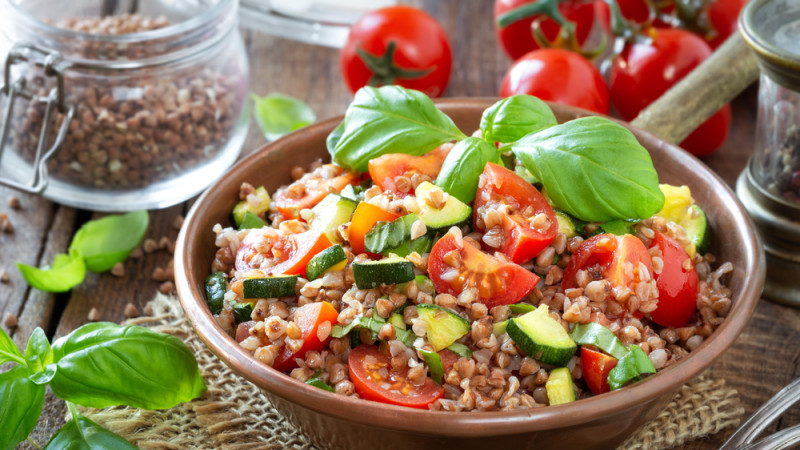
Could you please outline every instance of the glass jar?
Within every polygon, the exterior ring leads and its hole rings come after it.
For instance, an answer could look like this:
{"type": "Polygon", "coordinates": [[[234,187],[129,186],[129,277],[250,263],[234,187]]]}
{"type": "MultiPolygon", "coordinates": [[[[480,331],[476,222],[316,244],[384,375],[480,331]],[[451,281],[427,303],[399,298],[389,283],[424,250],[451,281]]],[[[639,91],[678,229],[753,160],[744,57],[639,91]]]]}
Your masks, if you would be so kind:
{"type": "Polygon", "coordinates": [[[759,105],[754,153],[737,183],[737,193],[758,229],[767,258],[767,277],[764,295],[770,299],[800,307],[800,286],[797,282],[797,276],[800,272],[800,3],[796,0],[752,0],[742,11],[739,24],[743,37],[755,52],[760,68],[759,105]]]}
{"type": "Polygon", "coordinates": [[[0,79],[0,121],[7,128],[2,151],[2,176],[9,184],[31,191],[43,190],[44,196],[54,201],[79,208],[108,211],[160,208],[176,204],[197,194],[223,173],[236,159],[247,135],[247,56],[237,28],[238,0],[139,1],[101,0],[0,0],[0,61],[7,61],[0,79]],[[135,16],[125,13],[137,8],[135,16]]]}

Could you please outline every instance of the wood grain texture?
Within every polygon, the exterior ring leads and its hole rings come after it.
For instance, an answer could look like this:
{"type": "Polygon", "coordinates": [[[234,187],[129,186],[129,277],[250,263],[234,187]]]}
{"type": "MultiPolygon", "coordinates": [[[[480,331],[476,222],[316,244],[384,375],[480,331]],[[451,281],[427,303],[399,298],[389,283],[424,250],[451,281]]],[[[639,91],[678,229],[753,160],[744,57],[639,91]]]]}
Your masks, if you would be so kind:
{"type": "MultiPolygon", "coordinates": [[[[88,312],[95,306],[103,320],[118,321],[124,319],[124,306],[132,301],[141,311],[161,283],[151,279],[154,268],[166,266],[172,255],[163,250],[125,263],[126,276],[118,278],[108,274],[89,274],[85,283],[68,294],[56,296],[29,290],[14,266],[16,260],[35,265],[49,262],[54,254],[66,250],[73,232],[93,214],[57,207],[45,200],[0,188],[0,212],[7,212],[6,198],[14,194],[22,200],[23,209],[10,215],[17,231],[12,235],[0,234],[0,268],[8,271],[12,282],[0,285],[0,317],[8,311],[19,316],[20,324],[14,337],[21,345],[35,326],[43,326],[52,334],[60,336],[87,322],[88,312]]],[[[762,301],[749,325],[734,345],[711,369],[714,377],[723,379],[738,390],[749,414],[800,373],[800,311],[762,301]]],[[[307,101],[320,120],[342,114],[351,97],[341,78],[337,50],[289,41],[260,33],[242,30],[250,58],[250,85],[253,92],[263,96],[278,91],[307,101]]],[[[418,0],[411,2],[422,6],[441,22],[451,39],[454,55],[454,67],[446,96],[495,96],[510,62],[497,45],[491,20],[492,1],[418,0]]],[[[756,89],[750,88],[733,103],[733,122],[725,147],[703,160],[732,186],[752,152],[757,106],[756,89]]],[[[42,445],[63,422],[64,406],[51,395],[33,437],[42,445]]],[[[191,202],[165,210],[151,212],[151,226],[146,235],[157,240],[164,236],[174,239],[176,232],[171,223],[176,215],[185,213],[191,202]]],[[[685,449],[717,449],[726,437],[718,435],[688,444],[685,449]]],[[[253,124],[242,154],[248,154],[263,144],[264,140],[253,124]]],[[[800,423],[800,412],[790,413],[771,430],[800,423]]]]}

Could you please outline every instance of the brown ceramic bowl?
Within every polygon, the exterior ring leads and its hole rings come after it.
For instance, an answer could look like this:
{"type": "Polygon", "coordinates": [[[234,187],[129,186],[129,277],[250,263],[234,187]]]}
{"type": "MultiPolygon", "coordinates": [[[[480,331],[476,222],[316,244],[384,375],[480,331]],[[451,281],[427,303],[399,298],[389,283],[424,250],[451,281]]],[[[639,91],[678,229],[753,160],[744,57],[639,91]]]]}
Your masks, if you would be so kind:
{"type": "MultiPolygon", "coordinates": [[[[266,186],[269,192],[290,181],[290,168],[297,165],[306,166],[318,158],[329,159],[325,144],[326,135],[339,123],[340,118],[315,124],[266,146],[240,162],[196,201],[180,233],[175,261],[177,288],[182,304],[193,327],[209,348],[232,369],[265,391],[275,407],[320,447],[351,449],[356,448],[425,448],[443,445],[461,449],[505,445],[509,448],[614,448],[646,421],[654,417],[668,401],[675,390],[706,368],[731,345],[746,325],[759,298],[764,278],[763,254],[750,221],[732,192],[718,176],[689,154],[640,130],[632,129],[641,143],[649,150],[662,182],[688,185],[698,203],[704,208],[714,231],[711,250],[720,262],[731,261],[736,269],[726,278],[733,293],[733,305],[728,317],[709,339],[683,361],[635,385],[617,391],[564,405],[508,412],[453,413],[418,410],[339,396],[297,381],[257,361],[218,326],[205,304],[203,280],[209,273],[215,250],[212,228],[216,223],[227,225],[242,182],[266,186]]],[[[450,99],[437,103],[467,134],[478,127],[482,111],[494,102],[490,99],[450,99]]],[[[551,105],[559,120],[564,121],[587,113],[570,107],[551,105]]]]}

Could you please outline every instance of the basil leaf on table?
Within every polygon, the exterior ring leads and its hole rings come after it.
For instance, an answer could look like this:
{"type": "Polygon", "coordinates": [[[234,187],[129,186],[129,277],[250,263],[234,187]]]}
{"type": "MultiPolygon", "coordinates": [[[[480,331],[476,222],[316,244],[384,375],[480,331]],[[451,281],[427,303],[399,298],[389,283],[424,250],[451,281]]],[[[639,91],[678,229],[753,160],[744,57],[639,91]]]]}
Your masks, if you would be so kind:
{"type": "Polygon", "coordinates": [[[0,327],[0,365],[9,362],[16,362],[24,365],[26,362],[21,352],[8,334],[0,327]]]}
{"type": "Polygon", "coordinates": [[[618,364],[609,372],[608,381],[611,390],[616,390],[622,387],[630,381],[638,380],[642,374],[649,373],[655,373],[656,370],[648,356],[637,345],[633,344],[628,347],[629,352],[619,360],[618,364]]]}
{"type": "Polygon", "coordinates": [[[559,208],[584,221],[604,222],[616,219],[647,218],[661,209],[664,203],[664,195],[658,187],[658,177],[649,154],[630,131],[615,122],[599,117],[584,117],[545,129],[537,133],[526,136],[512,146],[513,152],[542,184],[550,197],[559,208]]]}
{"type": "Polygon", "coordinates": [[[510,143],[517,141],[526,135],[557,125],[557,119],[547,104],[536,97],[528,95],[515,95],[499,101],[484,111],[481,118],[480,127],[483,138],[490,142],[510,143]]]}
{"type": "Polygon", "coordinates": [[[18,262],[17,267],[28,284],[37,289],[48,292],[66,292],[84,281],[86,270],[86,266],[83,257],[77,252],[71,250],[69,255],[65,254],[57,254],[51,267],[39,268],[34,267],[18,262]]]}
{"type": "Polygon", "coordinates": [[[478,186],[480,176],[488,162],[500,163],[500,155],[493,144],[479,138],[469,137],[457,143],[446,156],[436,180],[435,184],[451,195],[466,204],[474,200],[478,186]]]}
{"type": "Polygon", "coordinates": [[[62,449],[81,450],[136,449],[136,447],[120,436],[102,427],[84,416],[79,414],[74,406],[68,404],[73,418],[61,428],[50,440],[44,450],[58,450],[62,449]]]}
{"type": "Polygon", "coordinates": [[[35,426],[41,413],[44,401],[45,387],[36,384],[27,378],[30,373],[25,366],[17,366],[6,372],[0,374],[0,449],[12,449],[19,443],[26,439],[35,426]]]}
{"type": "Polygon", "coordinates": [[[124,261],[135,248],[141,243],[149,224],[149,217],[147,211],[136,211],[121,215],[111,215],[85,223],[74,236],[69,249],[78,251],[85,261],[86,267],[90,272],[103,272],[109,270],[118,262],[124,261]]]}
{"type": "Polygon", "coordinates": [[[136,326],[121,326],[110,323],[93,323],[79,328],[69,335],[56,341],[53,348],[57,371],[50,383],[53,391],[59,398],[86,406],[100,408],[122,404],[145,409],[166,409],[201,396],[206,389],[195,359],[190,350],[178,338],[136,326]]]}
{"type": "Polygon", "coordinates": [[[446,142],[463,139],[467,137],[459,130],[448,116],[436,108],[431,99],[421,92],[396,86],[385,86],[378,88],[366,86],[357,91],[353,100],[347,109],[341,131],[338,126],[328,139],[329,151],[335,163],[345,168],[363,172],[367,172],[369,160],[387,153],[402,153],[414,155],[421,155],[446,142]],[[340,131],[342,136],[336,139],[340,131]],[[331,148],[330,143],[336,144],[331,148]]]}
{"type": "Polygon", "coordinates": [[[284,94],[272,94],[263,98],[253,94],[252,98],[254,103],[255,119],[267,141],[273,141],[291,132],[306,126],[316,121],[316,116],[312,109],[303,101],[284,94]]]}

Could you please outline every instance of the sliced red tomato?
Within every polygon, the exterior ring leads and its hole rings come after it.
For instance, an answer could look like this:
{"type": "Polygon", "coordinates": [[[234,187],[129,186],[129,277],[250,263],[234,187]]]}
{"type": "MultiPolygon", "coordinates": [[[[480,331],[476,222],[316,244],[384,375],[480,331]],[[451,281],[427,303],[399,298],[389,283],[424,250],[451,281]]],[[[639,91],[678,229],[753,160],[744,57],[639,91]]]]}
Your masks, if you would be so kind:
{"type": "Polygon", "coordinates": [[[350,351],[348,358],[348,363],[350,378],[358,394],[362,398],[379,402],[415,408],[423,409],[444,395],[443,388],[427,377],[423,383],[418,386],[411,383],[407,377],[408,369],[398,372],[391,370],[390,357],[381,352],[376,346],[368,345],[361,345],[350,351]]]}
{"type": "MultiPolygon", "coordinates": [[[[510,11],[514,10],[527,3],[531,3],[535,0],[495,0],[494,15],[497,38],[505,51],[512,59],[516,60],[526,53],[539,48],[533,37],[532,22],[540,18],[540,15],[519,20],[503,28],[497,27],[497,19],[502,15],[510,11]]],[[[579,44],[583,44],[589,36],[594,22],[594,5],[590,2],[579,0],[565,0],[558,5],[559,12],[576,25],[576,35],[579,44]]],[[[561,28],[559,24],[550,18],[544,17],[541,23],[541,29],[546,38],[551,41],[556,39],[561,28]]]]}
{"type": "Polygon", "coordinates": [[[348,231],[348,240],[350,244],[352,252],[356,255],[365,252],[364,241],[366,235],[378,221],[391,221],[400,217],[400,215],[384,210],[377,206],[366,202],[360,202],[354,211],[348,231]]]}
{"type": "Polygon", "coordinates": [[[303,343],[299,351],[293,352],[284,346],[274,361],[273,368],[285,372],[297,367],[296,358],[304,358],[307,351],[320,351],[326,347],[331,338],[330,336],[321,341],[318,336],[318,327],[325,322],[329,322],[331,326],[337,323],[338,313],[334,307],[326,301],[310,303],[298,308],[295,312],[295,323],[301,328],[303,343]]]}
{"type": "Polygon", "coordinates": [[[330,191],[339,192],[347,185],[357,183],[360,178],[358,174],[350,172],[331,164],[326,164],[305,175],[301,178],[275,193],[272,200],[285,219],[299,219],[299,212],[304,209],[310,209],[322,200],[330,191]]]}
{"type": "Polygon", "coordinates": [[[445,375],[449,371],[458,360],[460,356],[454,352],[448,349],[444,349],[438,352],[438,353],[442,362],[443,368],[445,375]]]}
{"type": "Polygon", "coordinates": [[[581,346],[581,370],[583,378],[588,388],[595,396],[610,391],[610,387],[608,383],[608,374],[618,363],[617,359],[600,351],[594,350],[586,346],[581,346]]]}
{"type": "Polygon", "coordinates": [[[413,194],[413,187],[404,192],[398,189],[395,182],[396,177],[404,176],[410,179],[415,174],[425,175],[434,180],[437,176],[446,157],[452,147],[452,144],[446,144],[422,156],[416,156],[404,154],[387,154],[370,160],[368,164],[370,176],[374,183],[384,191],[389,191],[399,196],[413,194]]]}
{"type": "Polygon", "coordinates": [[[488,210],[504,210],[501,205],[506,205],[508,210],[502,214],[502,225],[504,232],[504,239],[500,250],[515,263],[522,264],[532,259],[551,244],[558,232],[558,222],[552,208],[541,193],[535,187],[513,172],[493,163],[487,163],[481,176],[475,202],[475,219],[476,229],[484,232],[486,228],[477,224],[485,224],[485,220],[478,221],[479,216],[483,219],[488,210]],[[532,228],[530,220],[540,214],[545,214],[549,222],[549,226],[542,230],[532,228]]]}
{"type": "Polygon", "coordinates": [[[500,92],[501,98],[524,93],[545,100],[570,105],[604,114],[609,113],[609,91],[602,76],[589,60],[578,54],[564,49],[549,48],[531,51],[520,58],[507,72],[502,82],[500,92]]]}
{"type": "Polygon", "coordinates": [[[434,244],[429,257],[428,266],[429,275],[434,284],[436,291],[456,295],[469,288],[477,288],[479,300],[489,308],[496,306],[516,303],[528,294],[540,280],[538,276],[511,262],[503,262],[462,241],[459,247],[453,234],[448,233],[434,244]],[[457,255],[458,267],[453,267],[446,262],[453,260],[448,254],[455,251],[457,255]]]}
{"type": "Polygon", "coordinates": [[[657,231],[651,245],[659,248],[662,253],[663,266],[661,272],[654,275],[659,292],[658,308],[649,314],[653,321],[660,325],[667,327],[681,327],[687,324],[696,310],[696,304],[699,279],[695,268],[689,256],[680,244],[669,236],[667,236],[657,231]]]}
{"type": "Polygon", "coordinates": [[[269,275],[294,274],[305,276],[305,269],[307,264],[314,255],[333,245],[325,234],[315,230],[311,230],[298,234],[270,233],[258,231],[253,231],[242,241],[236,256],[235,266],[237,270],[260,269],[269,275]],[[257,254],[262,256],[255,259],[257,254]]]}
{"type": "Polygon", "coordinates": [[[579,270],[586,270],[610,281],[613,286],[626,286],[632,288],[641,281],[640,266],[641,262],[652,276],[653,272],[651,259],[647,249],[639,239],[632,235],[617,236],[612,234],[601,234],[584,241],[572,255],[563,275],[562,288],[567,289],[576,287],[575,276],[579,270]],[[598,270],[590,270],[598,265],[598,270]]]}

